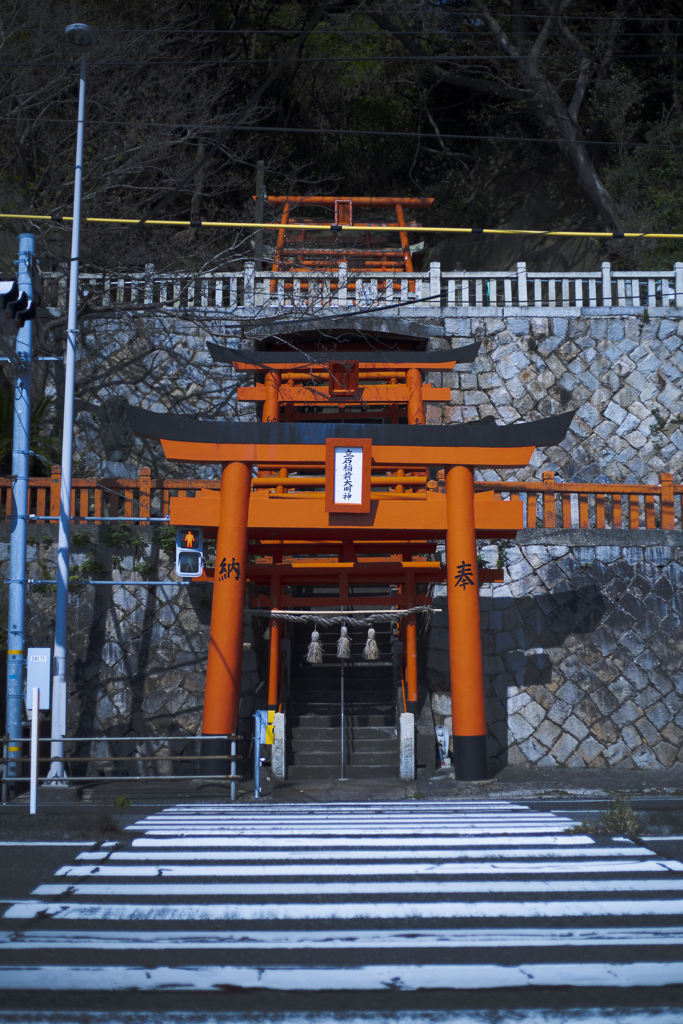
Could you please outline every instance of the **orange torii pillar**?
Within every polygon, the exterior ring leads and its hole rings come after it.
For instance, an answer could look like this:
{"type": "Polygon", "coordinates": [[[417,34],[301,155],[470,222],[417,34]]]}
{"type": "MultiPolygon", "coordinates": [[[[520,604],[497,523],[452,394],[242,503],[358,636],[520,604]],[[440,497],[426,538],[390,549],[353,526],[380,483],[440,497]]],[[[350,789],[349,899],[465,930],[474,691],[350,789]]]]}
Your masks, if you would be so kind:
{"type": "MultiPolygon", "coordinates": [[[[237,732],[240,697],[248,548],[247,528],[251,480],[251,464],[232,461],[223,465],[221,480],[220,505],[212,609],[202,729],[202,754],[228,756],[229,741],[211,738],[237,732]]],[[[228,769],[219,761],[205,761],[203,769],[204,774],[221,774],[228,769]]]]}
{"type": "Polygon", "coordinates": [[[409,424],[425,424],[425,414],[422,390],[422,374],[420,370],[412,367],[407,369],[406,374],[406,383],[408,390],[407,417],[409,424]]]}
{"type": "Polygon", "coordinates": [[[464,780],[480,780],[488,778],[488,765],[479,596],[474,509],[474,470],[467,466],[446,466],[446,506],[447,524],[446,547],[450,662],[454,759],[456,778],[464,780]]]}
{"type": "Polygon", "coordinates": [[[266,395],[263,408],[262,418],[262,422],[280,422],[280,399],[281,373],[277,371],[268,370],[265,375],[265,387],[266,395]]]}
{"type": "MultiPolygon", "coordinates": [[[[268,710],[267,743],[273,743],[272,731],[275,713],[279,711],[280,697],[280,654],[282,634],[282,619],[272,617],[269,621],[269,669],[268,692],[268,710]]],[[[272,607],[277,608],[280,602],[282,590],[280,574],[272,574],[270,591],[272,607]]]]}
{"type": "MultiPolygon", "coordinates": [[[[417,633],[417,626],[416,613],[405,617],[405,630],[404,634],[405,644],[406,711],[413,713],[417,719],[418,706],[417,633]]],[[[407,570],[405,588],[406,602],[407,608],[416,607],[416,591],[414,571],[407,570]]]]}

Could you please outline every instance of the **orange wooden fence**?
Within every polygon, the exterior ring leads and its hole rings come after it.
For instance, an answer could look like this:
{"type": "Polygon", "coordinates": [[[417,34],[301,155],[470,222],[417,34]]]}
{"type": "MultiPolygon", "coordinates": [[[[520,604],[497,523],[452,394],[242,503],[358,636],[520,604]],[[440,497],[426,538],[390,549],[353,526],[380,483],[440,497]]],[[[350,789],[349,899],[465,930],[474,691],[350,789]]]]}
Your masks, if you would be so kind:
{"type": "Polygon", "coordinates": [[[683,485],[674,485],[672,473],[661,473],[658,484],[641,485],[559,482],[553,472],[543,472],[542,482],[478,482],[475,486],[478,491],[494,491],[497,495],[521,499],[525,506],[524,524],[526,528],[635,529],[683,529],[683,485]]]}
{"type": "MultiPolygon", "coordinates": [[[[476,482],[476,491],[494,491],[501,500],[522,500],[525,509],[524,526],[531,528],[662,529],[683,529],[683,485],[674,485],[672,473],[661,473],[658,484],[640,485],[560,482],[551,471],[544,472],[541,482],[517,481],[476,482]]],[[[153,478],[149,469],[142,469],[138,478],[73,479],[72,485],[71,515],[77,519],[88,517],[105,520],[122,516],[140,522],[169,515],[170,497],[183,493],[189,496],[201,488],[219,489],[219,480],[153,478]]],[[[50,477],[29,478],[28,514],[38,517],[57,517],[59,513],[61,471],[59,466],[54,466],[50,477]]],[[[0,518],[10,519],[11,514],[11,478],[0,477],[0,518]]],[[[427,489],[442,488],[441,480],[427,482],[427,489]]],[[[418,490],[424,490],[424,481],[419,479],[418,490]]],[[[288,482],[296,487],[296,477],[290,477],[288,482]]],[[[397,481],[397,489],[404,490],[404,486],[397,481]]]]}

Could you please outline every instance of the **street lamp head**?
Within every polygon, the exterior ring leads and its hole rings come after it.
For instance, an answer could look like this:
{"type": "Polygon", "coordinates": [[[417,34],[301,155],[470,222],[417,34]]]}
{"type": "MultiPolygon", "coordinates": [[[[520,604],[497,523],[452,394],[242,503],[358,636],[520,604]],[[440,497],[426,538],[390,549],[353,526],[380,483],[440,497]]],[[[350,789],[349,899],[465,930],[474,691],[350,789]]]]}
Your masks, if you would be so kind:
{"type": "Polygon", "coordinates": [[[97,40],[94,30],[88,25],[81,23],[75,23],[66,27],[65,33],[69,42],[74,48],[80,52],[86,51],[90,49],[96,44],[97,40]]]}

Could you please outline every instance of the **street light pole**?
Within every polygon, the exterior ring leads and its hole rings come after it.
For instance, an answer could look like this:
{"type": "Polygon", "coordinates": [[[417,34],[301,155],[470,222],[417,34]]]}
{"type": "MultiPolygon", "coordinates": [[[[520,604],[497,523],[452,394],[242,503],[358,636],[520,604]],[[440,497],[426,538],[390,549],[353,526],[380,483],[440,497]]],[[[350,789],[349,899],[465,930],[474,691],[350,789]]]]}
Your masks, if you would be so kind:
{"type": "MultiPolygon", "coordinates": [[[[64,30],[71,45],[80,52],[80,72],[74,190],[71,254],[65,365],[63,428],[59,530],[57,564],[57,588],[54,651],[54,661],[51,745],[51,758],[63,758],[67,711],[66,652],[68,608],[69,563],[75,371],[75,351],[76,347],[82,176],[87,52],[96,42],[95,34],[86,24],[73,24],[64,30]]],[[[63,761],[52,760],[49,779],[63,780],[65,775],[63,761]]]]}
{"type": "MultiPolygon", "coordinates": [[[[17,333],[15,353],[18,361],[15,365],[14,382],[12,473],[12,501],[9,572],[6,731],[11,740],[18,740],[22,733],[22,696],[23,686],[26,558],[26,543],[30,433],[30,401],[32,342],[32,321],[28,320],[17,333]]],[[[33,298],[33,286],[35,235],[23,232],[19,237],[19,250],[17,282],[20,293],[24,291],[29,298],[33,298]]],[[[9,742],[8,749],[7,779],[12,779],[21,776],[21,744],[9,742]]]]}

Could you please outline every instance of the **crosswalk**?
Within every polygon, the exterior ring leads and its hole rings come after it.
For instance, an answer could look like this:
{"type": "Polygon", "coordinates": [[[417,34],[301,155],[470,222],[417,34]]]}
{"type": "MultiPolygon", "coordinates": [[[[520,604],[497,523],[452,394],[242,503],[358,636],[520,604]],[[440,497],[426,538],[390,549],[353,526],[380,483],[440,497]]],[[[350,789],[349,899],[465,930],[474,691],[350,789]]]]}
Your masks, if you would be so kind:
{"type": "Polygon", "coordinates": [[[420,990],[480,990],[536,987],[618,988],[683,985],[683,864],[628,840],[600,840],[570,831],[575,821],[559,813],[533,810],[521,803],[482,800],[417,803],[358,803],[303,805],[180,804],[150,815],[129,827],[129,840],[83,851],[25,899],[13,902],[5,910],[0,938],[0,989],[95,991],[216,991],[224,987],[290,992],[420,990]]]}

